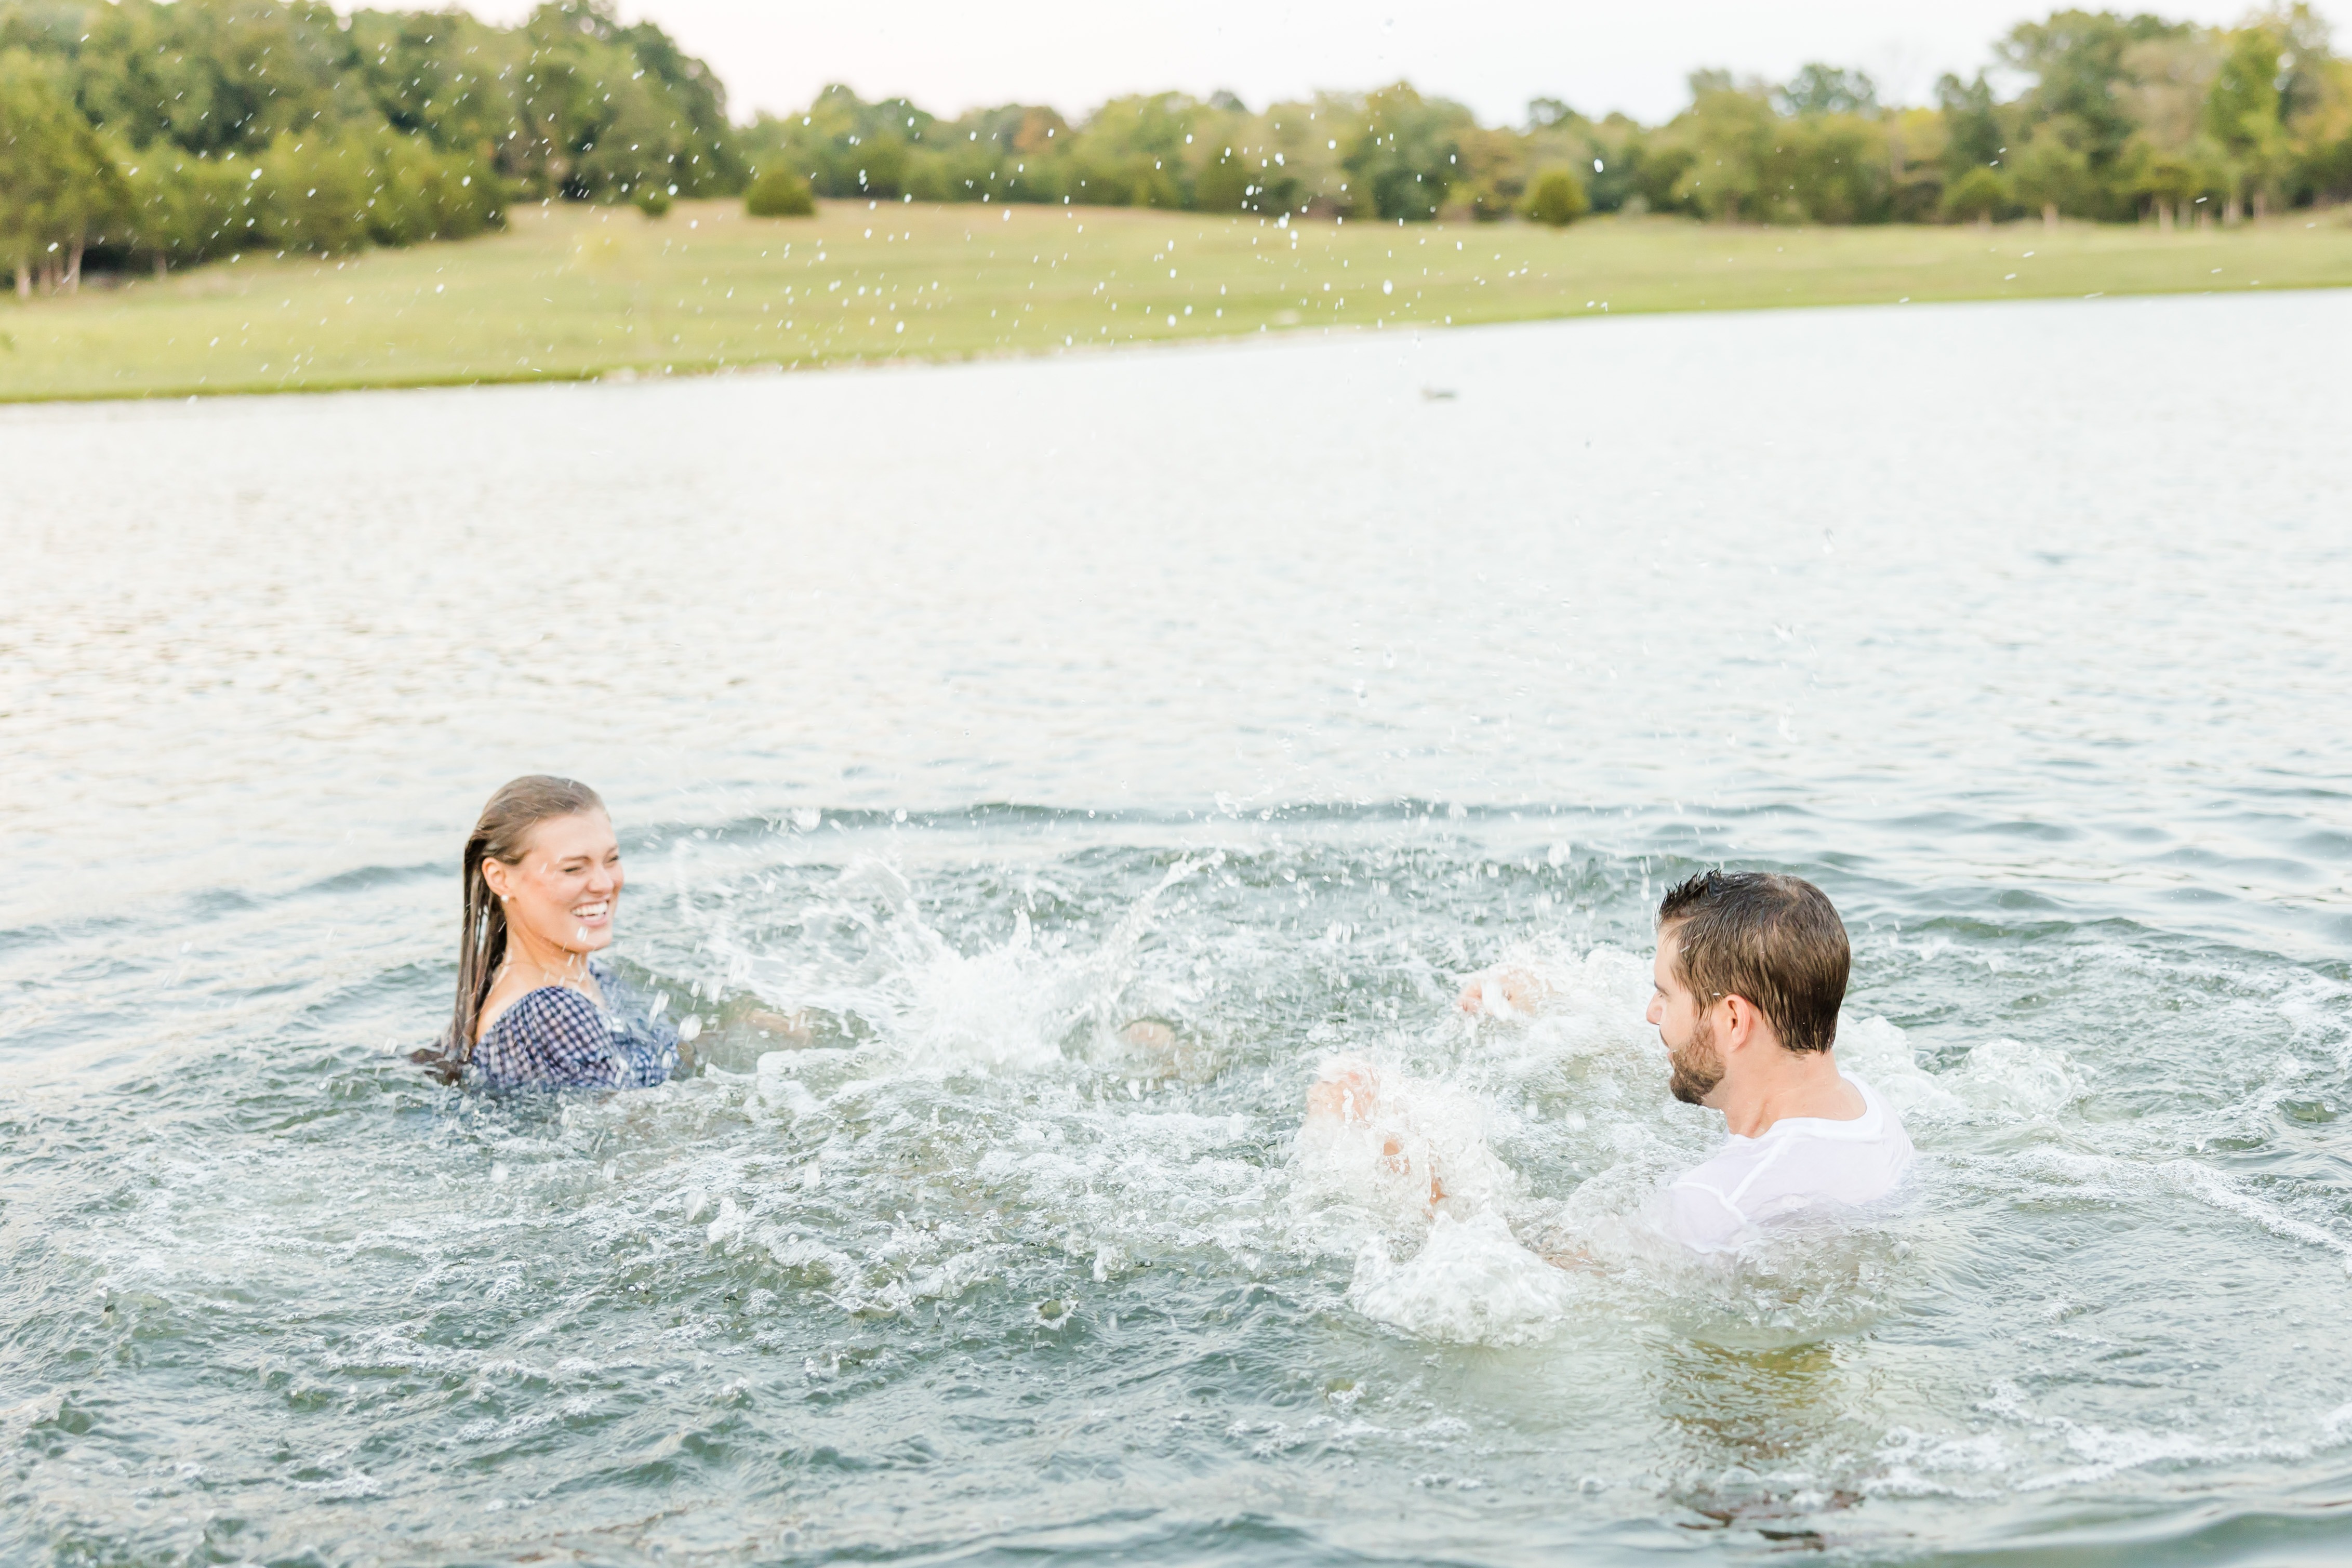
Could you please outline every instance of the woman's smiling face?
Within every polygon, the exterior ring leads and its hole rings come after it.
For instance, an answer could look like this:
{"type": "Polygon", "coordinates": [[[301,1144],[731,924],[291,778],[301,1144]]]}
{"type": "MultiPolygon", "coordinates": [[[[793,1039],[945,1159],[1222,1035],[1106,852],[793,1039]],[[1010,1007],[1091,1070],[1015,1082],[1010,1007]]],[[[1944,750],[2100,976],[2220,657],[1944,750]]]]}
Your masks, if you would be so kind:
{"type": "Polygon", "coordinates": [[[483,873],[492,893],[501,900],[510,931],[543,945],[581,955],[605,948],[612,942],[614,917],[625,881],[616,838],[607,816],[603,811],[590,811],[542,821],[530,830],[521,859],[511,867],[493,859],[484,862],[483,873]]]}

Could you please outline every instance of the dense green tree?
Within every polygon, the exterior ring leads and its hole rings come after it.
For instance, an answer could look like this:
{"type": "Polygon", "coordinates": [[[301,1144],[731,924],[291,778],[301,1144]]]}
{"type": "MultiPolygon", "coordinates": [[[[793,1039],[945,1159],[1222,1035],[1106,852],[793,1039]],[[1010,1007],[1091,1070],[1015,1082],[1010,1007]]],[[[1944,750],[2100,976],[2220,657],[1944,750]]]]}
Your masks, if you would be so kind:
{"type": "Polygon", "coordinates": [[[64,117],[72,113],[71,103],[30,54],[20,48],[0,53],[0,261],[10,269],[18,296],[30,297],[36,265],[48,255],[47,212],[67,177],[58,134],[64,117]]]}
{"type": "Polygon", "coordinates": [[[2007,180],[1994,168],[1979,165],[1967,170],[1947,187],[1942,204],[1946,216],[1956,220],[1971,220],[1986,225],[2010,205],[2011,195],[2007,180]]]}
{"type": "MultiPolygon", "coordinates": [[[[184,263],[257,246],[319,250],[463,236],[497,223],[510,195],[594,200],[737,191],[746,178],[716,76],[650,23],[623,26],[604,0],[548,0],[516,27],[493,26],[461,12],[338,14],[317,0],[0,0],[0,41],[32,58],[65,89],[83,124],[111,148],[120,177],[91,186],[68,205],[14,207],[0,219],[14,235],[51,212],[113,262],[184,263]]],[[[60,257],[85,241],[58,239],[60,257]]]]}
{"type": "MultiPolygon", "coordinates": [[[[688,150],[684,165],[675,170],[685,187],[698,194],[728,194],[740,188],[749,173],[736,154],[723,85],[708,63],[686,54],[659,26],[646,20],[626,27],[613,26],[604,41],[625,47],[646,72],[646,80],[657,83],[688,150]]],[[[599,6],[594,13],[601,24],[608,26],[609,12],[599,6]]]]}
{"type": "Polygon", "coordinates": [[[2022,122],[2010,135],[2021,145],[2034,126],[2055,119],[2067,122],[2066,144],[2082,158],[2087,173],[2085,207],[2092,216],[2125,217],[2132,213],[2131,168],[2126,154],[2138,130],[2132,101],[2138,79],[2134,64],[2148,44],[2187,39],[2193,29],[2151,15],[2063,10],[2042,21],[2019,24],[1995,48],[2001,63],[2033,79],[2017,106],[2022,122]]]}
{"type": "Polygon", "coordinates": [[[325,254],[347,253],[363,248],[370,240],[370,207],[375,200],[376,173],[365,144],[356,138],[333,138],[315,133],[304,139],[284,138],[258,159],[259,237],[278,248],[325,254]]]}
{"type": "Polygon", "coordinates": [[[982,150],[977,125],[964,147],[950,149],[954,138],[932,116],[901,99],[866,103],[851,88],[835,83],[824,89],[803,114],[781,118],[766,115],[736,139],[739,159],[752,168],[768,168],[782,158],[821,195],[896,198],[923,184],[923,199],[944,199],[961,179],[976,177],[975,200],[994,167],[994,143],[982,150]],[[949,167],[960,153],[963,167],[949,167]],[[931,155],[927,159],[915,156],[919,148],[931,155]]]}
{"type": "Polygon", "coordinates": [[[2035,127],[2025,145],[2008,159],[2011,190],[2018,204],[2042,212],[2046,225],[2054,226],[2061,214],[2095,216],[2104,203],[2083,146],[2085,139],[2081,126],[2069,116],[2056,116],[2035,127]]]}
{"type": "Polygon", "coordinates": [[[1603,146],[1596,128],[1581,115],[1561,105],[1559,112],[1539,119],[1532,114],[1526,129],[1517,132],[1500,128],[1472,143],[1469,163],[1486,201],[1499,205],[1506,203],[1523,216],[1538,181],[1546,170],[1559,168],[1574,174],[1590,212],[1596,205],[1591,185],[1603,146]]]}
{"type": "Polygon", "coordinates": [[[1003,195],[1022,200],[1018,185],[1033,156],[1043,166],[1051,152],[1068,161],[1070,178],[1051,191],[1036,190],[1031,198],[1067,195],[1074,200],[1098,204],[1176,208],[1190,205],[1188,152],[1205,107],[1184,94],[1163,93],[1126,97],[1108,101],[1071,136],[1066,148],[1014,147],[1018,157],[1003,195]]]}
{"type": "Polygon", "coordinates": [[[255,237],[279,249],[331,254],[356,250],[367,245],[401,246],[438,238],[463,238],[488,227],[498,216],[498,198],[485,165],[441,153],[425,139],[381,128],[280,141],[258,160],[255,237]]]}
{"type": "Polygon", "coordinates": [[[131,153],[123,164],[129,194],[130,219],[123,251],[124,258],[151,264],[160,274],[172,266],[189,266],[251,242],[248,221],[253,210],[251,169],[235,158],[204,159],[170,142],[158,142],[142,152],[131,153]]]}
{"type": "Polygon", "coordinates": [[[1246,198],[1255,182],[1230,144],[1224,144],[1207,159],[1194,183],[1195,205],[1201,211],[1228,213],[1244,210],[1246,198]]]}
{"type": "Polygon", "coordinates": [[[1814,66],[1802,90],[1774,89],[1759,82],[1734,82],[1726,72],[1702,72],[1693,76],[1694,105],[1646,142],[1644,161],[1656,166],[1669,149],[1676,153],[1676,180],[1665,204],[1718,221],[1858,223],[1885,221],[1895,215],[1895,156],[1884,114],[1820,109],[1812,105],[1863,102],[1866,78],[1814,66]],[[1782,113],[1776,106],[1806,105],[1804,112],[1782,113]]]}
{"type": "Polygon", "coordinates": [[[200,155],[258,153],[280,136],[373,115],[356,69],[360,60],[352,38],[331,6],[310,0],[122,0],[82,6],[83,34],[70,53],[78,101],[89,119],[141,151],[164,141],[200,155]]]}
{"type": "Polygon", "coordinates": [[[2146,201],[2164,228],[2169,229],[2184,216],[2189,207],[2203,191],[2208,182],[2205,173],[2188,159],[2149,152],[2136,162],[2132,189],[2134,195],[2146,201]]]}
{"type": "Polygon", "coordinates": [[[2280,29],[2258,24],[2242,29],[2234,36],[2216,71],[2204,105],[2203,128],[2229,168],[2227,221],[2235,221],[2249,196],[2259,210],[2284,175],[2289,159],[2282,66],[2293,62],[2293,53],[2280,29]]]}
{"type": "Polygon", "coordinates": [[[2352,201],[2352,132],[2321,142],[2303,150],[2292,176],[2296,195],[2303,201],[2352,201]]]}
{"type": "Polygon", "coordinates": [[[0,8],[0,51],[20,49],[39,57],[58,59],[69,58],[88,29],[85,0],[14,0],[0,8]]]}
{"type": "Polygon", "coordinates": [[[358,77],[380,115],[394,129],[428,138],[437,146],[490,159],[508,140],[515,123],[513,81],[530,52],[521,41],[462,12],[361,12],[353,14],[352,30],[358,77]]]}
{"type": "Polygon", "coordinates": [[[623,29],[600,0],[552,0],[539,6],[506,47],[514,57],[501,63],[509,110],[495,153],[500,172],[530,194],[588,200],[624,199],[646,182],[677,188],[674,194],[713,195],[740,188],[740,170],[724,140],[707,140],[706,121],[716,119],[723,139],[723,100],[709,77],[667,80],[630,42],[645,38],[643,29],[623,29]]]}
{"type": "Polygon", "coordinates": [[[1553,166],[1538,175],[1528,200],[1526,213],[1530,219],[1557,227],[1564,226],[1583,216],[1590,208],[1583,183],[1572,169],[1553,166]]]}
{"type": "Polygon", "coordinates": [[[1832,67],[1818,62],[1807,64],[1775,93],[1783,113],[1795,117],[1827,115],[1874,116],[1879,108],[1875,84],[1865,72],[1832,67]]]}
{"type": "Polygon", "coordinates": [[[1982,72],[1968,82],[1948,73],[1937,81],[1937,95],[1946,132],[1944,161],[1948,178],[1956,181],[1972,168],[1996,166],[2007,150],[2008,133],[1998,110],[1995,95],[1982,72]]]}
{"type": "Polygon", "coordinates": [[[1840,112],[1804,115],[1784,125],[1771,166],[1780,215],[1819,223],[1845,224],[1885,222],[1893,214],[1893,181],[1886,128],[1878,116],[1840,112]]]}
{"type": "Polygon", "coordinates": [[[756,217],[811,216],[816,211],[814,195],[807,179],[781,160],[759,172],[748,187],[745,199],[747,215],[756,217]]]}
{"type": "Polygon", "coordinates": [[[1890,221],[1917,222],[1934,219],[1939,210],[1944,183],[1943,162],[1947,151],[1948,131],[1938,110],[1916,107],[1884,113],[1879,122],[1885,137],[1888,183],[1888,215],[1890,221]]]}
{"type": "Polygon", "coordinates": [[[650,23],[623,27],[603,0],[549,0],[516,28],[494,27],[460,12],[338,14],[313,0],[0,0],[0,36],[22,39],[68,64],[78,104],[92,121],[138,152],[164,142],[203,156],[257,155],[282,138],[390,128],[421,136],[439,150],[483,162],[528,195],[613,200],[650,178],[700,195],[740,189],[742,177],[717,78],[650,23]]]}
{"type": "Polygon", "coordinates": [[[1676,205],[1675,189],[1692,157],[1687,149],[1670,138],[1654,134],[1622,113],[1615,113],[1585,128],[1593,170],[1587,190],[1595,212],[1670,211],[1676,205]]]}
{"type": "Polygon", "coordinates": [[[1190,204],[1203,210],[1235,210],[1264,215],[1354,216],[1369,210],[1344,162],[1343,149],[1353,150],[1364,120],[1361,100],[1328,94],[1308,101],[1277,102],[1253,115],[1227,94],[1225,101],[1197,105],[1189,119],[1191,141],[1176,150],[1190,187],[1190,204]]]}
{"type": "Polygon", "coordinates": [[[2021,23],[1995,47],[2002,64],[2034,79],[2025,101],[2032,120],[2067,115],[2080,127],[2081,149],[2094,167],[2112,163],[2137,130],[2123,89],[2132,79],[2126,57],[2135,43],[2185,35],[2189,28],[2147,14],[2129,16],[2078,10],[2056,11],[2043,21],[2021,23]]]}
{"type": "Polygon", "coordinates": [[[1463,132],[1458,141],[1458,200],[1476,221],[1497,221],[1519,210],[1528,199],[1529,167],[1538,152],[1528,138],[1507,128],[1482,128],[1474,126],[1463,132]]]}
{"type": "Polygon", "coordinates": [[[78,289],[86,247],[93,237],[129,221],[131,193],[110,149],[73,102],[62,72],[24,49],[0,51],[0,258],[13,275],[17,295],[29,296],[37,274],[50,290],[78,289]]]}
{"type": "Polygon", "coordinates": [[[1452,186],[1463,174],[1460,160],[1464,132],[1475,127],[1469,110],[1447,100],[1424,99],[1407,83],[1398,82],[1366,96],[1361,121],[1342,160],[1355,184],[1360,185],[1373,216],[1388,220],[1425,221],[1438,215],[1452,186]]]}
{"type": "Polygon", "coordinates": [[[1738,85],[1724,72],[1705,71],[1693,74],[1694,105],[1665,129],[1689,153],[1689,161],[1674,193],[1677,205],[1704,217],[1726,220],[1764,221],[1772,216],[1778,195],[1771,164],[1783,131],[1762,84],[1738,85]]]}

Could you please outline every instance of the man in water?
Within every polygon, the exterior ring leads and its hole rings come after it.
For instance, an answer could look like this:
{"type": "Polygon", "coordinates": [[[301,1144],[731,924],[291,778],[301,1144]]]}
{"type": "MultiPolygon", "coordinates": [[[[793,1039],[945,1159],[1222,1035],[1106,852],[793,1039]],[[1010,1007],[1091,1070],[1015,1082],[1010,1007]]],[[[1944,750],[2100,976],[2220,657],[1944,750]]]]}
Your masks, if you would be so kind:
{"type": "MultiPolygon", "coordinates": [[[[1649,1022],[1659,1029],[1672,1065],[1668,1089],[1678,1100],[1723,1111],[1729,1136],[1721,1152],[1671,1183],[1659,1223],[1675,1239],[1702,1255],[1734,1251],[1778,1220],[1874,1203],[1896,1186],[1913,1152],[1896,1115],[1869,1086],[1837,1068],[1833,1040],[1852,962],[1846,931],[1828,898],[1810,882],[1784,875],[1708,871],[1671,889],[1661,903],[1649,1022]]],[[[1363,1064],[1343,1062],[1309,1090],[1308,1120],[1366,1121],[1396,1110],[1397,1096],[1363,1064]]],[[[1508,1015],[1538,1010],[1550,988],[1531,972],[1506,970],[1479,977],[1462,994],[1465,1009],[1508,1015]]],[[[1432,1206],[1445,1200],[1444,1171],[1430,1161],[1432,1206]]],[[[1400,1159],[1413,1139],[1391,1137],[1385,1152],[1400,1159]]]]}

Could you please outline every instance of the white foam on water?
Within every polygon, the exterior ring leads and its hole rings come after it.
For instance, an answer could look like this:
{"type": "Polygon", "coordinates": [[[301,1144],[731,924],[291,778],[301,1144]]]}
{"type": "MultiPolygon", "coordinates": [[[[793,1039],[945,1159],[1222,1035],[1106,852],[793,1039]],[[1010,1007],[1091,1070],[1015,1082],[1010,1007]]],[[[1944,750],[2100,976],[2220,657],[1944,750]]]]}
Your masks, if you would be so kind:
{"type": "Polygon", "coordinates": [[[865,1021],[890,1070],[938,1077],[961,1072],[1039,1072],[1106,1049],[1127,1019],[1120,1004],[1136,978],[1137,960],[1163,895],[1223,857],[1180,859],[1128,909],[1098,943],[1085,947],[1036,935],[1025,910],[1015,910],[1012,929],[1001,942],[961,949],[923,917],[915,888],[899,868],[872,858],[856,860],[839,875],[821,912],[866,934],[866,952],[845,967],[789,964],[738,935],[724,916],[712,916],[704,944],[730,977],[778,1008],[807,1008],[865,1021]]]}
{"type": "Polygon", "coordinates": [[[1393,1260],[1381,1237],[1370,1238],[1360,1256],[1347,1295],[1349,1304],[1367,1316],[1423,1338],[1455,1343],[1506,1345],[1527,1343],[1549,1336],[1565,1318],[1575,1300],[1574,1285],[1564,1270],[1533,1253],[1515,1237],[1501,1215],[1489,1210],[1458,1221],[1447,1213],[1437,1214],[1420,1249],[1402,1264],[1393,1260]]]}
{"type": "Polygon", "coordinates": [[[1999,1488],[1989,1481],[2009,1470],[2019,1459],[2005,1436],[1987,1431],[1961,1436],[1938,1436],[1899,1425],[1884,1435],[1876,1458],[1877,1472],[1867,1479],[1870,1495],[1895,1497],[1948,1497],[1979,1500],[1999,1495],[1999,1488]]]}
{"type": "Polygon", "coordinates": [[[2193,1430],[2120,1426],[2034,1414],[2019,1388],[2004,1384],[1979,1409],[2010,1425],[2007,1430],[1940,1435],[1897,1425],[1885,1436],[1871,1471],[1855,1479],[1860,1489],[1871,1497],[1942,1497],[1981,1501],[2010,1492],[2027,1494],[2100,1485],[2126,1471],[2149,1468],[2205,1468],[2255,1461],[2299,1464],[2342,1442],[2352,1415],[2351,1405],[2317,1418],[2318,1439],[2217,1442],[2193,1430]]]}
{"type": "Polygon", "coordinates": [[[13,1445],[33,1428],[57,1420],[62,1409],[63,1397],[59,1393],[51,1393],[23,1400],[13,1405],[0,1409],[0,1436],[13,1445]]]}
{"type": "Polygon", "coordinates": [[[1473,1022],[1474,1045],[1464,1066],[1478,1079],[1540,1097],[1556,1097],[1580,1114],[1646,1101],[1650,1081],[1664,1085],[1666,1054],[1656,1031],[1644,1018],[1652,984],[1648,960],[1603,943],[1580,953],[1557,942],[1514,944],[1492,966],[1531,975],[1544,989],[1543,1000],[1533,1011],[1499,1017],[1486,1013],[1473,1022]]]}
{"type": "Polygon", "coordinates": [[[1948,1083],[1919,1067],[1906,1031],[1881,1016],[1855,1020],[1842,1014],[1836,1037],[1836,1054],[1841,1069],[1862,1079],[1880,1092],[1907,1125],[1915,1117],[1929,1121],[1967,1117],[1969,1105],[1948,1083]]]}
{"type": "Polygon", "coordinates": [[[2225,1174],[2190,1160],[2170,1160],[2155,1168],[2160,1175],[2202,1204],[2248,1220],[2274,1236],[2334,1254],[2352,1273],[2352,1240],[2324,1226],[2297,1218],[2271,1203],[2249,1194],[2225,1174]]]}
{"type": "Polygon", "coordinates": [[[1349,1102],[1341,1114],[1303,1116],[1295,1148],[1302,1198],[1358,1205],[1383,1225],[1418,1226],[1436,1212],[1463,1218],[1487,1212],[1516,1194],[1520,1185],[1517,1173],[1494,1154],[1486,1141],[1491,1110],[1481,1098],[1456,1086],[1377,1067],[1360,1058],[1339,1057],[1325,1061],[1317,1083],[1338,1092],[1349,1102]]]}
{"type": "Polygon", "coordinates": [[[1980,1114],[2004,1114],[2025,1119],[2050,1117],[2064,1110],[2084,1089],[2064,1051],[2005,1037],[1990,1039],[1975,1047],[1960,1068],[1939,1079],[1961,1100],[1980,1114]]]}

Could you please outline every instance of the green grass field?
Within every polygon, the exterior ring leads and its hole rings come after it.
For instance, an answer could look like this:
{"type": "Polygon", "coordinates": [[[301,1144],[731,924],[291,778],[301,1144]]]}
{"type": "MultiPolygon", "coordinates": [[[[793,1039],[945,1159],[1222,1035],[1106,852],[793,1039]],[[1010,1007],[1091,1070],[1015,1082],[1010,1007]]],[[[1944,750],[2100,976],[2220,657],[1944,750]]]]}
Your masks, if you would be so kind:
{"type": "Polygon", "coordinates": [[[1597,219],[1559,232],[1526,225],[1292,224],[1125,209],[830,203],[815,219],[753,221],[734,203],[685,203],[657,222],[627,208],[524,207],[500,236],[335,259],[255,255],[159,280],[142,279],[24,304],[0,297],[0,402],[526,381],[1021,353],[1265,332],[1393,330],[1604,313],[2305,288],[2352,284],[2352,212],[2303,213],[2226,231],[2029,223],[2000,227],[1731,228],[1668,218],[1597,219]]]}

